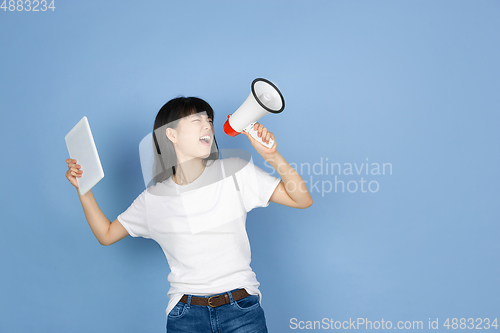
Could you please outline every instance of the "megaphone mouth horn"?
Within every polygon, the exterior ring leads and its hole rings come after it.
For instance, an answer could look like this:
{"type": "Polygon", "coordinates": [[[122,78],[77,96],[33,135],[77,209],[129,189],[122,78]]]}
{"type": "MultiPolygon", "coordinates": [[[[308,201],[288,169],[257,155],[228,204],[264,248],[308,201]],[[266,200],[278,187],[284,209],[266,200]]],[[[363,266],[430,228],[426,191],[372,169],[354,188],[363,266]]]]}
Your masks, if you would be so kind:
{"type": "Polygon", "coordinates": [[[276,114],[281,113],[284,109],[285,105],[283,96],[277,87],[271,81],[261,78],[256,78],[251,85],[251,92],[245,101],[233,114],[224,124],[224,132],[231,136],[235,136],[244,131],[248,132],[253,137],[264,145],[270,147],[273,143],[263,143],[262,138],[258,137],[256,132],[251,128],[254,123],[264,116],[271,113],[276,114]]]}
{"type": "Polygon", "coordinates": [[[282,112],[284,110],[285,104],[283,96],[280,91],[273,83],[266,79],[262,78],[257,78],[252,82],[251,87],[252,93],[254,98],[262,108],[269,112],[277,114],[282,112]]]}

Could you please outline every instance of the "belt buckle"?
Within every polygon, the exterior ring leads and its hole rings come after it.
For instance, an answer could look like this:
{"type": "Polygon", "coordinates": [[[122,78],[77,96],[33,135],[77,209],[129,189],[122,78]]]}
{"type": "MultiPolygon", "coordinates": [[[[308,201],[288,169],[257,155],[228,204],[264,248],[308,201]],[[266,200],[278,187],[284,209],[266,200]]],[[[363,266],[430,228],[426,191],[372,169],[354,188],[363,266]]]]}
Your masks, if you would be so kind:
{"type": "Polygon", "coordinates": [[[212,299],[211,301],[212,298],[220,296],[221,295],[214,295],[216,296],[212,296],[208,298],[208,305],[211,307],[217,307],[211,303],[212,299]]]}

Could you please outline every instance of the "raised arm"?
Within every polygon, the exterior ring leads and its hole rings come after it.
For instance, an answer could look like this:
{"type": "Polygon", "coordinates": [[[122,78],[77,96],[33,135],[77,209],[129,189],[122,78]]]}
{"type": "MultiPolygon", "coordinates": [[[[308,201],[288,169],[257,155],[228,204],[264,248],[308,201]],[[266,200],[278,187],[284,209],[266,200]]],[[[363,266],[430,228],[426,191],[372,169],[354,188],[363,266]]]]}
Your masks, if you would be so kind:
{"type": "Polygon", "coordinates": [[[276,188],[271,197],[270,201],[290,207],[303,209],[311,206],[313,202],[312,198],[303,179],[296,171],[277,150],[277,143],[273,133],[268,131],[262,124],[256,123],[253,128],[258,131],[258,136],[262,138],[268,144],[270,137],[275,141],[274,145],[270,148],[265,147],[246,132],[243,132],[249,139],[251,143],[259,154],[278,172],[282,180],[276,188]]]}
{"type": "Polygon", "coordinates": [[[76,189],[87,221],[94,235],[101,245],[108,246],[124,238],[129,235],[125,228],[116,219],[112,224],[110,221],[104,214],[98,205],[90,189],[83,197],[79,192],[78,185],[76,178],[82,176],[83,172],[80,165],[76,164],[76,160],[72,159],[67,159],[68,166],[68,170],[66,173],[66,177],[76,189]]]}

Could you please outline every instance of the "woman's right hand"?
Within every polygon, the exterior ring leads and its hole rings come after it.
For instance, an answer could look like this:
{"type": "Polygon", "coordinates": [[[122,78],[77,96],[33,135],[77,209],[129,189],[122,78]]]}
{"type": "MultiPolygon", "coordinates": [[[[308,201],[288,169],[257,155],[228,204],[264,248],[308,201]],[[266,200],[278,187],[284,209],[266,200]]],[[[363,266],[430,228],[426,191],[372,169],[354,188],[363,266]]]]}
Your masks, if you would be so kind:
{"type": "Polygon", "coordinates": [[[66,177],[74,187],[78,189],[77,177],[79,178],[82,176],[83,172],[82,170],[79,170],[82,166],[75,163],[78,162],[74,159],[67,159],[66,161],[68,164],[68,170],[66,173],[66,177]]]}

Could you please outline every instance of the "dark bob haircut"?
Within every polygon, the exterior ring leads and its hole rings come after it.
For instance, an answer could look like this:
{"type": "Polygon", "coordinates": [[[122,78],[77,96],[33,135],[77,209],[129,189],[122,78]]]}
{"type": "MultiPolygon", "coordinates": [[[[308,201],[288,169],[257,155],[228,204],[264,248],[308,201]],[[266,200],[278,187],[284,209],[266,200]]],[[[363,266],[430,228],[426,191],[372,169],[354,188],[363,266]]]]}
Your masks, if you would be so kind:
{"type": "MultiPolygon", "coordinates": [[[[176,174],[177,158],[173,144],[167,137],[165,133],[166,128],[177,128],[180,119],[193,114],[202,112],[206,112],[207,116],[214,121],[214,113],[212,107],[205,101],[196,97],[177,97],[167,102],[159,111],[154,122],[153,137],[154,164],[153,169],[153,178],[148,187],[157,183],[165,180],[176,174]]],[[[214,138],[210,155],[202,161],[206,167],[209,161],[213,161],[219,158],[219,150],[214,134],[214,138]]]]}

